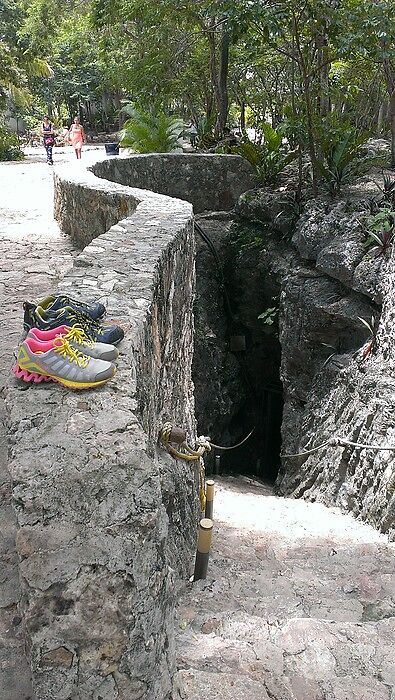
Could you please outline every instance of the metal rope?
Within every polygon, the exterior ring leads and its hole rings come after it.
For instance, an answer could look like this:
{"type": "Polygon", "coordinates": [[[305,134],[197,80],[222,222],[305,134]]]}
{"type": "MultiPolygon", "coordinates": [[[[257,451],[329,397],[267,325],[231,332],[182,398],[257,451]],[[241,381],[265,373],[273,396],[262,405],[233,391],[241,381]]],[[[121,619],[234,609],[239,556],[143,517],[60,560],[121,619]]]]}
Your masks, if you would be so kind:
{"type": "Polygon", "coordinates": [[[230,446],[224,447],[226,446],[220,446],[215,444],[210,441],[209,443],[212,448],[223,451],[228,450],[232,450],[237,448],[246,442],[253,433],[255,429],[255,426],[245,438],[244,438],[238,443],[236,445],[230,446]]]}
{"type": "Polygon", "coordinates": [[[395,446],[390,446],[370,445],[362,443],[353,442],[345,438],[337,437],[333,437],[326,441],[309,450],[303,452],[292,454],[282,454],[281,457],[286,458],[294,458],[306,456],[318,451],[323,448],[328,446],[332,447],[343,446],[349,446],[354,447],[358,449],[371,449],[377,451],[395,451],[395,446]]]}

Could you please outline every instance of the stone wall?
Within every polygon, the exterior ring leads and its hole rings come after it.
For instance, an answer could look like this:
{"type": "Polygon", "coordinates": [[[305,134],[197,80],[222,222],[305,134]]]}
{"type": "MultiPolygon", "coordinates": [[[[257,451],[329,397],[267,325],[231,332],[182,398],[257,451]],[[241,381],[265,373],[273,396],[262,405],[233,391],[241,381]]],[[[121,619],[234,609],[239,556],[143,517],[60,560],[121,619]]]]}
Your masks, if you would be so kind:
{"type": "Polygon", "coordinates": [[[87,227],[98,235],[75,260],[73,270],[62,280],[61,289],[73,296],[99,299],[107,305],[107,321],[119,323],[125,330],[114,380],[93,392],[75,393],[53,384],[21,386],[16,382],[6,390],[10,432],[10,469],[18,527],[17,546],[23,595],[21,609],[36,696],[41,700],[164,700],[169,697],[175,660],[173,634],[175,574],[187,577],[195,541],[198,509],[196,469],[189,463],[176,462],[156,446],[159,429],[168,420],[186,427],[192,437],[195,429],[191,371],[193,341],[194,243],[191,206],[179,200],[109,184],[108,190],[89,173],[58,169],[56,179],[56,207],[62,225],[69,211],[71,231],[75,240],[85,243],[87,227]],[[106,222],[117,217],[119,201],[135,212],[101,234],[106,222]]]}
{"type": "Polygon", "coordinates": [[[54,177],[55,184],[54,205],[54,215],[64,233],[68,235],[79,248],[83,248],[99,235],[107,231],[112,226],[134,212],[139,201],[136,191],[133,193],[129,187],[114,186],[96,177],[85,169],[81,174],[81,185],[76,184],[78,174],[71,174],[63,168],[55,170],[54,177]]]}
{"type": "Polygon", "coordinates": [[[228,210],[232,208],[241,194],[256,185],[253,167],[239,155],[187,153],[162,154],[132,155],[126,158],[107,159],[94,165],[92,169],[97,176],[123,185],[136,186],[185,200],[193,204],[195,214],[203,211],[228,210]]]}

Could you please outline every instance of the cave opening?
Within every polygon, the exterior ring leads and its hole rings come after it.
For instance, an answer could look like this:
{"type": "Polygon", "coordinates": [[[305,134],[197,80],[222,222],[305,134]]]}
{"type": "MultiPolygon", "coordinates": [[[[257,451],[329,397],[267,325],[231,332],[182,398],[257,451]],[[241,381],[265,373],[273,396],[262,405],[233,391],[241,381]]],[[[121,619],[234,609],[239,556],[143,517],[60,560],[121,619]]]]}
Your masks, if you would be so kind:
{"type": "Polygon", "coordinates": [[[246,401],[231,421],[228,430],[229,434],[236,435],[241,432],[246,436],[253,427],[253,432],[247,440],[234,450],[225,451],[215,450],[213,457],[214,463],[213,472],[229,474],[240,474],[257,477],[266,483],[274,483],[277,477],[280,465],[281,437],[281,431],[283,407],[282,390],[262,389],[259,399],[255,402],[246,401]]]}
{"type": "Polygon", "coordinates": [[[235,256],[229,244],[229,222],[205,219],[202,223],[206,237],[215,242],[216,253],[222,264],[222,276],[218,276],[218,262],[206,242],[197,238],[197,291],[195,309],[195,351],[193,369],[197,421],[199,434],[210,436],[212,442],[225,447],[241,444],[234,449],[214,450],[206,460],[207,474],[242,475],[274,484],[280,467],[281,435],[283,408],[283,390],[280,376],[281,354],[278,321],[280,286],[277,276],[265,268],[248,265],[242,266],[235,264],[235,256]],[[243,441],[252,430],[250,437],[243,441]]]}
{"type": "MultiPolygon", "coordinates": [[[[230,474],[239,474],[260,479],[266,483],[275,483],[280,466],[281,438],[281,431],[283,411],[283,392],[280,375],[281,349],[276,328],[272,328],[270,333],[250,332],[245,350],[233,353],[239,368],[239,380],[244,397],[242,401],[235,397],[235,410],[223,432],[224,445],[235,445],[242,442],[239,447],[231,450],[215,450],[211,462],[211,469],[215,472],[230,474]],[[243,441],[252,430],[250,437],[243,441]]],[[[246,335],[251,329],[245,329],[246,335]]]]}

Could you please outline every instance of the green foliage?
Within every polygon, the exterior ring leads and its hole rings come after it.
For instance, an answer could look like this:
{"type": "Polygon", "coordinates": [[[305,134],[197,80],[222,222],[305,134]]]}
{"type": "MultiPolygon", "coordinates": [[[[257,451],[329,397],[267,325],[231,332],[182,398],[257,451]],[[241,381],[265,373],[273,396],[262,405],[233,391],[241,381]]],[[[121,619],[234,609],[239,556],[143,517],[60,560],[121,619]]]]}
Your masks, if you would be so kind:
{"type": "Polygon", "coordinates": [[[297,157],[296,151],[290,151],[288,146],[283,141],[283,130],[274,128],[268,123],[264,123],[261,127],[262,143],[256,143],[245,137],[239,146],[231,148],[232,152],[240,155],[246,159],[255,167],[258,180],[263,185],[275,183],[279,174],[283,171],[285,167],[297,157]]]}
{"type": "Polygon", "coordinates": [[[210,116],[203,116],[199,117],[196,121],[197,139],[197,147],[203,150],[209,148],[215,142],[213,134],[215,123],[215,114],[211,114],[210,116]]]}
{"type": "Polygon", "coordinates": [[[356,162],[361,152],[361,147],[366,141],[367,137],[367,133],[360,133],[355,129],[347,125],[344,129],[340,124],[331,128],[328,124],[326,131],[324,126],[321,130],[321,136],[319,144],[322,157],[317,157],[317,167],[326,184],[329,191],[332,196],[339,195],[342,185],[348,181],[351,175],[355,172],[356,162]]]}
{"type": "MultiPolygon", "coordinates": [[[[384,208],[391,208],[395,209],[395,180],[389,175],[383,172],[383,184],[375,183],[378,187],[382,194],[379,200],[375,200],[377,209],[379,204],[384,208]]],[[[374,214],[374,210],[370,212],[374,214]]]]}
{"type": "Polygon", "coordinates": [[[394,241],[395,229],[395,212],[388,208],[382,206],[376,214],[367,218],[367,223],[365,228],[366,240],[365,246],[369,248],[370,253],[376,257],[388,254],[394,241]]]}
{"type": "Polygon", "coordinates": [[[0,161],[22,160],[24,156],[22,152],[19,147],[17,136],[8,129],[0,121],[0,161]]]}
{"type": "Polygon", "coordinates": [[[278,318],[279,308],[275,306],[276,307],[269,307],[263,312],[258,316],[258,319],[261,319],[264,324],[269,326],[275,324],[278,318]]]}
{"type": "Polygon", "coordinates": [[[53,120],[70,119],[79,112],[85,124],[99,131],[122,128],[116,121],[122,104],[127,100],[146,107],[154,114],[175,114],[197,125],[199,148],[210,149],[223,134],[225,125],[238,125],[244,138],[239,148],[256,168],[259,181],[270,185],[299,152],[299,190],[304,176],[302,162],[310,161],[315,191],[320,177],[334,195],[341,189],[359,157],[354,137],[366,129],[387,137],[391,127],[390,99],[395,81],[395,0],[318,0],[302,4],[297,0],[274,0],[270,4],[255,0],[204,0],[194,3],[181,0],[86,0],[63,3],[58,0],[0,0],[0,110],[5,111],[6,101],[17,103],[23,112],[35,115],[49,112],[53,120]],[[327,114],[350,123],[331,138],[319,124],[327,124],[327,114]],[[257,131],[257,138],[249,132],[248,127],[257,131]]]}
{"type": "Polygon", "coordinates": [[[120,134],[120,145],[124,147],[129,148],[138,153],[164,153],[174,151],[179,145],[179,140],[184,129],[184,125],[181,119],[170,117],[162,113],[153,115],[131,104],[124,106],[123,111],[128,114],[130,118],[125,122],[124,127],[120,134]]]}
{"type": "Polygon", "coordinates": [[[230,245],[237,251],[246,251],[250,250],[261,251],[270,236],[272,235],[273,231],[270,224],[264,224],[260,222],[233,222],[230,228],[228,237],[230,245]]]}

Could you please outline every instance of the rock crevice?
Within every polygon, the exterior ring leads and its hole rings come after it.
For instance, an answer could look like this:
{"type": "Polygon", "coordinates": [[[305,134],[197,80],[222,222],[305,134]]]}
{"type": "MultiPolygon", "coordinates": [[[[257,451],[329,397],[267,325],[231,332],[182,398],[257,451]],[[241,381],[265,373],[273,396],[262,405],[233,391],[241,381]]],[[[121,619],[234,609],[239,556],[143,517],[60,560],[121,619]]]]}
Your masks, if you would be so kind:
{"type": "MultiPolygon", "coordinates": [[[[395,445],[391,416],[391,407],[395,390],[393,353],[394,325],[394,254],[374,257],[369,254],[360,221],[366,214],[367,182],[363,180],[351,188],[349,197],[340,201],[310,200],[299,218],[291,242],[289,232],[295,225],[292,202],[281,193],[260,190],[242,195],[236,210],[251,239],[251,225],[262,239],[258,255],[259,265],[265,264],[275,273],[280,294],[279,313],[279,335],[281,346],[281,375],[284,391],[284,408],[282,430],[282,452],[286,454],[301,452],[324,442],[335,435],[366,444],[395,445]],[[369,333],[360,318],[370,322],[373,316],[375,320],[376,347],[371,353],[369,333]],[[288,226],[288,244],[282,239],[288,226]],[[282,220],[278,224],[279,208],[282,220]]],[[[329,446],[309,456],[296,459],[283,459],[277,482],[278,493],[322,501],[329,505],[338,505],[360,516],[392,537],[395,533],[395,502],[392,485],[395,468],[395,452],[380,452],[355,448],[329,446]]],[[[253,254],[241,249],[238,257],[253,254]]]]}

